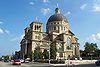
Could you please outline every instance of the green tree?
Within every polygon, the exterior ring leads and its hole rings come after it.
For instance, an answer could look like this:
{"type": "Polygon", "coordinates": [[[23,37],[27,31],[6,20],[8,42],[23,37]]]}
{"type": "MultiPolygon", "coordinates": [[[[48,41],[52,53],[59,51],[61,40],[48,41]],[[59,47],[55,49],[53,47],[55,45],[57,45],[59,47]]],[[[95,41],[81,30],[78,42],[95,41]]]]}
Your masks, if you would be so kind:
{"type": "Polygon", "coordinates": [[[49,59],[49,53],[45,48],[43,54],[44,59],[49,59]]]}
{"type": "Polygon", "coordinates": [[[4,55],[6,56],[2,56],[5,60],[9,60],[9,55],[4,55]]]}
{"type": "Polygon", "coordinates": [[[100,57],[100,49],[98,49],[95,51],[95,55],[96,57],[100,57]]]}
{"type": "Polygon", "coordinates": [[[56,54],[57,50],[56,46],[56,42],[54,42],[50,44],[50,58],[52,59],[56,59],[56,54]]]}
{"type": "Polygon", "coordinates": [[[41,51],[39,47],[37,47],[34,51],[34,61],[36,61],[43,58],[42,52],[41,51]]]}
{"type": "Polygon", "coordinates": [[[11,59],[16,59],[16,55],[13,54],[11,57],[11,59]]]}
{"type": "Polygon", "coordinates": [[[84,52],[86,56],[90,55],[97,51],[98,49],[98,47],[96,43],[95,44],[93,43],[86,42],[84,46],[85,48],[84,52]]]}

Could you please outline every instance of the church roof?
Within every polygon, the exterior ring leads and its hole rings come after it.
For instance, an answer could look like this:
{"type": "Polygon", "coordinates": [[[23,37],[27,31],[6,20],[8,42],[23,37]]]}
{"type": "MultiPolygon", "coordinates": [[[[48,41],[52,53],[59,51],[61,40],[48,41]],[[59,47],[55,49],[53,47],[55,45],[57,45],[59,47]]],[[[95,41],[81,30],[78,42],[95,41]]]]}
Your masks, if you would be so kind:
{"type": "Polygon", "coordinates": [[[34,21],[31,23],[33,23],[44,24],[38,21],[34,21]]]}
{"type": "Polygon", "coordinates": [[[60,13],[60,9],[58,8],[55,9],[55,14],[49,17],[48,22],[57,21],[59,21],[66,20],[65,16],[64,16],[60,13]]]}
{"type": "Polygon", "coordinates": [[[50,17],[48,20],[48,22],[57,21],[61,21],[65,20],[65,17],[61,14],[55,14],[51,16],[50,17]]]}

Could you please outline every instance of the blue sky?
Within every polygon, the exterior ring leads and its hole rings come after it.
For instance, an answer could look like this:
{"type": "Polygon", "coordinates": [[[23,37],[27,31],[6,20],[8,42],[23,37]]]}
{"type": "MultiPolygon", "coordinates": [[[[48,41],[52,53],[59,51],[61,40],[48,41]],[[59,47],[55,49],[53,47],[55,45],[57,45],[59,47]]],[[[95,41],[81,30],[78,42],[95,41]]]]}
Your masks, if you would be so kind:
{"type": "Polygon", "coordinates": [[[100,0],[0,0],[0,55],[3,55],[10,54],[14,53],[14,51],[20,50],[20,41],[24,34],[24,30],[32,21],[36,20],[36,16],[37,17],[39,21],[43,23],[43,31],[47,30],[46,29],[46,23],[49,17],[53,14],[57,4],[59,4],[58,5],[60,9],[62,14],[65,15],[69,23],[71,31],[79,38],[80,48],[80,49],[84,49],[84,44],[86,41],[90,42],[97,43],[98,47],[100,48],[100,15],[100,0]]]}

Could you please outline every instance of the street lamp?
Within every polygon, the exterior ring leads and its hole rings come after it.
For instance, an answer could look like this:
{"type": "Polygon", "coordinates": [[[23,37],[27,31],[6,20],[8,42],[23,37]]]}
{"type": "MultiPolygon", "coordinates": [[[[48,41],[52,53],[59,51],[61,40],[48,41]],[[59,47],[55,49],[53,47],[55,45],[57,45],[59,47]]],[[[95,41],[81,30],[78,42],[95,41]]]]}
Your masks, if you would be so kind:
{"type": "Polygon", "coordinates": [[[48,41],[49,51],[49,66],[50,64],[50,46],[51,42],[50,39],[50,35],[49,34],[45,34],[46,37],[48,37],[48,41]]]}
{"type": "MultiPolygon", "coordinates": [[[[48,38],[48,42],[49,50],[49,66],[50,64],[50,45],[51,43],[50,38],[48,38]]],[[[44,35],[47,36],[49,37],[50,36],[47,34],[44,35]]]]}

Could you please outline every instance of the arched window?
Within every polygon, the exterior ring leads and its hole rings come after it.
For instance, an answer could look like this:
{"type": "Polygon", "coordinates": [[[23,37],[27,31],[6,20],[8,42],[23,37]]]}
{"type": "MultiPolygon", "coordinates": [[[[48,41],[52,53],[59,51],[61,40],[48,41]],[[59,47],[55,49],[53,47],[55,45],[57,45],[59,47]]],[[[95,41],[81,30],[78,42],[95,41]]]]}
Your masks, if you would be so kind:
{"type": "Polygon", "coordinates": [[[54,26],[54,30],[56,30],[56,26],[54,26]]]}
{"type": "Polygon", "coordinates": [[[64,29],[65,31],[65,26],[64,29]]]}
{"type": "Polygon", "coordinates": [[[67,49],[71,49],[72,43],[71,39],[68,37],[67,40],[67,49]]]}
{"type": "Polygon", "coordinates": [[[35,26],[35,31],[36,29],[36,24],[35,26]]]}
{"type": "Polygon", "coordinates": [[[56,26],[56,30],[58,30],[59,26],[56,26]]]}

